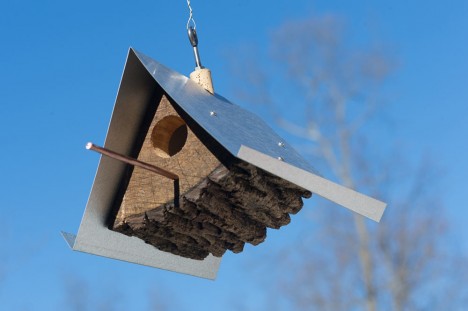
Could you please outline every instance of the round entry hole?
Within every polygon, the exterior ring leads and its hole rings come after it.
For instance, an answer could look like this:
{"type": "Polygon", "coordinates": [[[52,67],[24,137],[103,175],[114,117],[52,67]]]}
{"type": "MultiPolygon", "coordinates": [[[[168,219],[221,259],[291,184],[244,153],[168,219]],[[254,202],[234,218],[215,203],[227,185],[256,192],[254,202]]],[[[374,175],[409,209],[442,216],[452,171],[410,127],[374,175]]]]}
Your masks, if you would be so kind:
{"type": "Polygon", "coordinates": [[[182,150],[187,140],[187,136],[188,132],[186,123],[178,116],[166,116],[158,122],[154,127],[152,131],[151,138],[152,144],[155,149],[157,155],[164,158],[168,158],[173,156],[182,150]]]}

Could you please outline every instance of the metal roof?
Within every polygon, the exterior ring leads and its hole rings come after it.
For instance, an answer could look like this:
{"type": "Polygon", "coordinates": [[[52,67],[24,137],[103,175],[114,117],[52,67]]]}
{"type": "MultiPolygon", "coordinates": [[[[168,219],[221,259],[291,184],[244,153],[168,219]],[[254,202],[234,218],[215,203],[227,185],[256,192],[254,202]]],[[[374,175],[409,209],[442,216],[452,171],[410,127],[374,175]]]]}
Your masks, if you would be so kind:
{"type": "Polygon", "coordinates": [[[168,68],[139,52],[131,50],[145,67],[155,80],[174,101],[179,106],[197,122],[200,126],[233,155],[237,156],[241,146],[246,146],[274,158],[282,158],[285,162],[304,170],[316,173],[310,164],[306,161],[289,145],[280,137],[258,116],[230,102],[217,94],[213,95],[206,91],[199,85],[188,78],[168,68]]]}
{"type": "MultiPolygon", "coordinates": [[[[149,106],[154,103],[155,94],[161,93],[161,88],[174,102],[232,155],[302,187],[376,221],[380,220],[386,204],[323,178],[283,139],[276,134],[264,121],[254,114],[245,110],[216,94],[212,95],[190,79],[164,66],[147,56],[130,48],[104,147],[122,154],[129,155],[133,144],[140,130],[140,125],[149,106]]],[[[202,261],[185,258],[160,251],[137,238],[126,236],[108,229],[106,223],[106,218],[109,214],[125,170],[125,164],[103,156],[100,161],[86,209],[77,236],[63,234],[71,247],[75,250],[212,279],[216,277],[221,258],[210,256],[202,261]]]]}
{"type": "Polygon", "coordinates": [[[216,140],[234,156],[315,193],[347,208],[376,221],[380,220],[386,204],[357,192],[332,182],[320,176],[285,140],[280,137],[258,116],[230,102],[226,99],[218,95],[212,95],[196,83],[184,76],[166,67],[144,54],[131,50],[130,55],[134,54],[154,79],[174,101],[216,140]]]}

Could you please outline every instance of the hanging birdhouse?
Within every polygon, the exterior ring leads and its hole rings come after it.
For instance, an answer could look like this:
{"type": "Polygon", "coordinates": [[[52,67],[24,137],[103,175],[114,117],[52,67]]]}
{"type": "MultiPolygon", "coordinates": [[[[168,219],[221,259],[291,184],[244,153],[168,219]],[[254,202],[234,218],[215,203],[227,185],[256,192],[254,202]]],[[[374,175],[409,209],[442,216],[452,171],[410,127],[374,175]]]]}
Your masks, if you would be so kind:
{"type": "Polygon", "coordinates": [[[290,215],[300,211],[303,204],[302,199],[317,194],[376,221],[380,220],[385,207],[384,203],[336,184],[320,176],[285,140],[281,138],[257,116],[235,105],[219,95],[211,93],[190,79],[165,67],[154,60],[130,48],[107,136],[103,149],[90,143],[87,148],[103,153],[82,222],[77,235],[64,234],[72,249],[80,251],[207,278],[215,278],[221,258],[226,251],[241,253],[246,242],[256,246],[266,240],[267,228],[277,229],[290,223],[290,215]]]}

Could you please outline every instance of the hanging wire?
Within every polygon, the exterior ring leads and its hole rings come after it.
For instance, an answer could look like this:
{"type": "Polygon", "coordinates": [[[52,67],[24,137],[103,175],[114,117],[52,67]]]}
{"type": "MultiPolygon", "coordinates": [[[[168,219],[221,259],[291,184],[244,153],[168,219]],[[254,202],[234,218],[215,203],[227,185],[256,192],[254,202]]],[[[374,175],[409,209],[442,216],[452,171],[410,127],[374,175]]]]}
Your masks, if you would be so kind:
{"type": "Polygon", "coordinates": [[[189,27],[190,28],[196,29],[196,25],[195,21],[193,17],[193,10],[191,6],[191,1],[189,0],[187,0],[187,4],[189,9],[189,16],[186,27],[188,31],[189,27]]]}

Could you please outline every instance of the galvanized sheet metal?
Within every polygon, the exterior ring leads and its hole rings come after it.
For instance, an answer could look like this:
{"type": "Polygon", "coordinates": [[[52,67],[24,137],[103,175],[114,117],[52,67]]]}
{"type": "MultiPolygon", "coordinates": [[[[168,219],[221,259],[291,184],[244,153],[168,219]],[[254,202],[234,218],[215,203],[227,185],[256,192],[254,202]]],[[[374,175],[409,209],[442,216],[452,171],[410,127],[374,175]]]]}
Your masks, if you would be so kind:
{"type": "MultiPolygon", "coordinates": [[[[212,95],[197,84],[186,77],[169,69],[143,54],[130,49],[104,146],[109,149],[122,154],[130,154],[133,143],[137,137],[144,114],[162,89],[176,104],[188,114],[210,135],[234,156],[345,206],[374,220],[379,220],[385,207],[384,203],[360,194],[324,179],[288,144],[257,116],[233,104],[219,95],[212,95]]],[[[126,236],[108,229],[106,222],[125,170],[125,164],[103,156],[100,162],[81,224],[77,236],[65,233],[64,237],[74,250],[211,279],[215,279],[221,259],[211,255],[202,261],[189,259],[160,251],[137,238],[126,236]]]]}
{"type": "Polygon", "coordinates": [[[324,178],[314,169],[284,140],[280,137],[261,119],[256,115],[243,109],[220,96],[213,96],[191,80],[180,74],[169,69],[141,53],[134,51],[135,54],[155,80],[176,103],[233,155],[282,178],[311,191],[351,210],[378,222],[383,214],[387,204],[332,182],[324,178]]]}
{"type": "Polygon", "coordinates": [[[309,190],[315,194],[327,199],[377,222],[379,222],[386,207],[385,203],[335,183],[322,177],[278,160],[248,147],[242,146],[239,152],[238,157],[258,167],[270,172],[303,188],[309,190]]]}
{"type": "MultiPolygon", "coordinates": [[[[210,279],[215,279],[221,259],[210,255],[203,261],[190,259],[163,252],[137,238],[131,237],[109,230],[106,224],[106,220],[110,212],[122,178],[125,170],[126,164],[107,157],[101,157],[86,208],[75,241],[72,234],[64,234],[65,238],[74,250],[144,265],[183,273],[210,279]]],[[[153,104],[158,88],[154,80],[146,73],[145,69],[131,51],[130,52],[125,67],[111,119],[104,147],[122,154],[130,154],[134,142],[139,132],[141,123],[148,106],[153,104]]]]}
{"type": "Polygon", "coordinates": [[[141,53],[132,50],[155,80],[174,101],[179,106],[188,114],[205,130],[234,156],[237,156],[240,147],[244,145],[275,158],[281,157],[285,162],[307,171],[317,173],[308,162],[303,159],[295,150],[280,137],[258,116],[230,102],[221,96],[210,94],[199,85],[182,75],[166,67],[141,53]]]}

